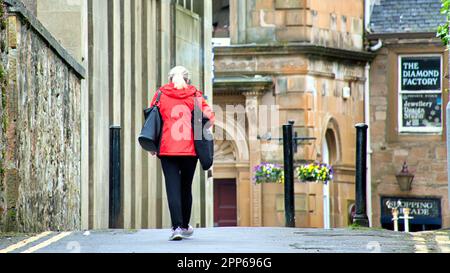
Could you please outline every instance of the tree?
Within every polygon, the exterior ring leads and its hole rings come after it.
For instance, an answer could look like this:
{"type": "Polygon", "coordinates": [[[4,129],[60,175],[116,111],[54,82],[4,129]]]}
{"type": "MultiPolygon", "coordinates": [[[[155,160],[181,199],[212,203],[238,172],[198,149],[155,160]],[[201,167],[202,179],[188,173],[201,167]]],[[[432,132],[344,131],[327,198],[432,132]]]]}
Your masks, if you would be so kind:
{"type": "Polygon", "coordinates": [[[441,0],[441,14],[444,14],[446,17],[446,23],[438,26],[437,35],[442,41],[444,45],[448,46],[450,42],[450,35],[449,31],[450,25],[450,0],[441,0]]]}

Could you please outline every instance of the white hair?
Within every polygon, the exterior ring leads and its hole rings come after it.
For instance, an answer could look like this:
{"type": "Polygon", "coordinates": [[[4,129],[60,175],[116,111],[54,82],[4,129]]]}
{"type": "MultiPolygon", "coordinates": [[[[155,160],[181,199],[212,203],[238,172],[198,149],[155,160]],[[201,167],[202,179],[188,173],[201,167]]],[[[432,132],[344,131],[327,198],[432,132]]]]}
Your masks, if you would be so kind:
{"type": "Polygon", "coordinates": [[[183,89],[187,87],[190,80],[190,74],[188,70],[185,67],[181,66],[177,66],[173,68],[172,68],[169,74],[169,81],[174,83],[175,88],[178,89],[183,89]]]}

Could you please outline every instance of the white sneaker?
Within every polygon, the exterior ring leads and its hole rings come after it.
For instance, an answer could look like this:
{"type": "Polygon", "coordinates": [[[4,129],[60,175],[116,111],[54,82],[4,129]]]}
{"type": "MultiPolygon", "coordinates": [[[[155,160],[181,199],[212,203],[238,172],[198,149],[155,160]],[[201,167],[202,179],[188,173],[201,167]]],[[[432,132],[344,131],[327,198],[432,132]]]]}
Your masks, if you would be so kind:
{"type": "Polygon", "coordinates": [[[170,238],[168,239],[171,241],[179,241],[183,239],[183,237],[182,232],[183,232],[181,228],[177,228],[177,229],[172,231],[172,234],[170,238]]]}
{"type": "Polygon", "coordinates": [[[194,228],[190,225],[189,225],[188,229],[182,229],[182,235],[183,237],[187,237],[187,238],[192,236],[194,232],[194,228]]]}

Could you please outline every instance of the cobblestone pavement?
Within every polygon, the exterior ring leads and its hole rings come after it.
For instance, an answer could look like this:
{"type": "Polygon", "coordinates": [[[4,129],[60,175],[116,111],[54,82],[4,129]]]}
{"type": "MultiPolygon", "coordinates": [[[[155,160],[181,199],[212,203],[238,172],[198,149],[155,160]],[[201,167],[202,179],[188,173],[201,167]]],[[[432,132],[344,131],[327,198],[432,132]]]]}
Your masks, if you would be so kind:
{"type": "Polygon", "coordinates": [[[0,253],[4,252],[17,253],[23,252],[48,253],[146,253],[412,253],[417,252],[421,253],[450,252],[450,232],[446,231],[415,233],[410,234],[371,229],[335,229],[331,230],[313,229],[259,228],[209,228],[209,229],[196,229],[194,237],[177,242],[168,242],[169,230],[146,230],[132,231],[116,230],[81,232],[55,232],[38,234],[34,236],[7,238],[0,236],[0,253]]]}

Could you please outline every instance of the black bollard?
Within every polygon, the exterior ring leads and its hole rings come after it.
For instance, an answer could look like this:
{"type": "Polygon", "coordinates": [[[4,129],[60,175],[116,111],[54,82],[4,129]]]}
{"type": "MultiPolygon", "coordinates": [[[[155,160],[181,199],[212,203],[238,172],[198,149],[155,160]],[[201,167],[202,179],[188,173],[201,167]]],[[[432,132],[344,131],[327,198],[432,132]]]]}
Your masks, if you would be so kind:
{"type": "Polygon", "coordinates": [[[121,207],[121,147],[120,149],[121,143],[120,137],[121,135],[121,126],[111,126],[110,129],[110,191],[109,202],[109,228],[119,228],[119,223],[121,207]]]}
{"type": "Polygon", "coordinates": [[[295,215],[294,192],[294,177],[293,154],[294,150],[293,139],[293,126],[294,122],[289,122],[289,125],[284,125],[283,128],[284,155],[284,161],[285,183],[285,209],[286,227],[295,227],[295,215]]]}
{"type": "Polygon", "coordinates": [[[353,223],[364,227],[369,227],[369,220],[367,214],[366,208],[366,204],[367,174],[367,138],[368,126],[365,124],[358,124],[355,126],[357,130],[356,149],[356,176],[355,180],[356,192],[356,213],[354,218],[353,223]]]}

